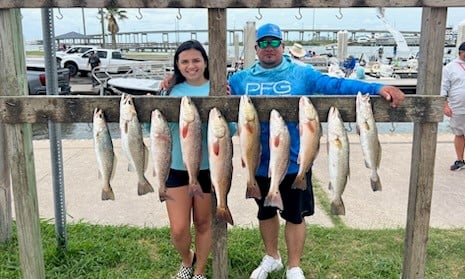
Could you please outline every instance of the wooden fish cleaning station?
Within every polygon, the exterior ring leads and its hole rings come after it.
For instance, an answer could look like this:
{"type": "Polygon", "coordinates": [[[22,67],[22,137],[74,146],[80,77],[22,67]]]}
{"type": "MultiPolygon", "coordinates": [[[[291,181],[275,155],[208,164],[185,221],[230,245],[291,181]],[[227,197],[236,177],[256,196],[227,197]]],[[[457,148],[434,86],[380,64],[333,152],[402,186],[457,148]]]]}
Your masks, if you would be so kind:
{"type": "MultiPolygon", "coordinates": [[[[402,274],[402,278],[424,278],[431,206],[438,123],[442,121],[444,98],[439,96],[447,12],[447,8],[465,6],[463,0],[424,1],[408,0],[359,1],[311,0],[293,1],[215,0],[195,1],[155,0],[151,1],[135,0],[114,0],[74,1],[62,0],[48,1],[25,0],[21,1],[0,1],[0,120],[1,152],[6,160],[0,162],[1,171],[0,212],[0,242],[11,240],[11,190],[14,198],[22,277],[38,279],[45,278],[45,272],[41,238],[32,139],[31,123],[52,123],[92,122],[93,108],[98,107],[104,110],[109,122],[119,122],[119,97],[59,96],[28,97],[24,51],[19,8],[101,8],[106,7],[123,8],[208,8],[209,51],[211,87],[210,97],[193,99],[201,111],[202,120],[206,122],[208,111],[217,106],[229,121],[237,121],[238,97],[225,97],[226,71],[226,14],[227,8],[315,8],[324,7],[337,8],[360,7],[422,7],[421,38],[417,95],[409,95],[401,106],[392,109],[385,100],[377,97],[372,98],[376,122],[414,122],[414,127],[408,205],[402,274]]],[[[178,119],[179,98],[142,96],[135,99],[140,121],[150,122],[150,112],[156,108],[160,109],[172,122],[178,119]]],[[[294,97],[282,97],[276,98],[256,97],[254,101],[259,111],[260,120],[266,121],[272,108],[278,109],[288,122],[297,120],[298,99],[294,97]]],[[[213,278],[228,278],[227,235],[226,223],[214,223],[213,278]]],[[[318,109],[320,119],[326,122],[326,114],[331,106],[339,107],[345,122],[355,122],[355,98],[346,96],[338,97],[312,96],[311,100],[318,109]]]]}

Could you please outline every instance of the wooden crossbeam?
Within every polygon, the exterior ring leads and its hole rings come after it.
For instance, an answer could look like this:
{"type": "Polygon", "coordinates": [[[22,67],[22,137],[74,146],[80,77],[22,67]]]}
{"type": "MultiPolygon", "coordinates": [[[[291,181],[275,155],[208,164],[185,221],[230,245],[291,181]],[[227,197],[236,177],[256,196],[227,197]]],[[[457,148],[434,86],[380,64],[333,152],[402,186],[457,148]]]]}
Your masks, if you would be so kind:
{"type": "MultiPolygon", "coordinates": [[[[98,107],[104,110],[108,122],[118,122],[120,97],[116,96],[48,96],[18,97],[0,97],[0,122],[13,124],[18,123],[45,123],[49,120],[60,123],[87,122],[92,122],[93,110],[98,107]]],[[[443,107],[445,98],[438,96],[428,96],[408,95],[403,103],[395,109],[383,98],[378,96],[372,96],[371,100],[376,122],[413,122],[422,123],[443,121],[443,107]]],[[[160,109],[169,121],[178,121],[180,97],[142,96],[135,96],[134,100],[140,122],[150,122],[150,114],[153,109],[160,109]]],[[[264,122],[268,121],[270,110],[277,109],[287,121],[298,121],[298,106],[299,96],[281,97],[258,96],[251,98],[258,111],[260,120],[264,122]]],[[[322,122],[326,121],[329,109],[332,105],[338,108],[345,122],[355,122],[355,96],[344,96],[310,96],[311,101],[317,109],[322,122]]],[[[211,108],[218,107],[229,121],[236,122],[240,96],[210,96],[208,97],[192,97],[199,110],[202,120],[206,122],[211,108]]]]}

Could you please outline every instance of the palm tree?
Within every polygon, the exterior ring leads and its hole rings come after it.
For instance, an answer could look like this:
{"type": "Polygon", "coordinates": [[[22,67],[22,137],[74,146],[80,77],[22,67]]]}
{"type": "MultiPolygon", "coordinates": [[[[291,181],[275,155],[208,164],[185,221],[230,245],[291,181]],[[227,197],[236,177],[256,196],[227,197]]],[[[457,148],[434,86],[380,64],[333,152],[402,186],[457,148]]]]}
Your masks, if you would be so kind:
{"type": "Polygon", "coordinates": [[[106,8],[106,13],[105,17],[108,21],[108,23],[107,30],[111,33],[112,45],[112,49],[116,49],[116,35],[119,31],[119,27],[117,22],[117,18],[119,20],[127,19],[128,18],[126,14],[128,12],[125,10],[120,10],[117,8],[106,8]]]}

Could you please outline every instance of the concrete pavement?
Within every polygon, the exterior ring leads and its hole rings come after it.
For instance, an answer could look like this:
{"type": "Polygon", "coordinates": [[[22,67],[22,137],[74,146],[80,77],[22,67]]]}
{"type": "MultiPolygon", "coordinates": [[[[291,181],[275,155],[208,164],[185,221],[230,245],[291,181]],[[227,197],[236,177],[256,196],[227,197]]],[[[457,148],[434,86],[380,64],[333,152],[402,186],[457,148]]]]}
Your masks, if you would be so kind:
{"type": "MultiPolygon", "coordinates": [[[[159,202],[157,192],[142,196],[137,196],[137,181],[136,174],[127,171],[127,161],[122,152],[119,138],[113,142],[118,162],[112,185],[116,197],[116,201],[104,201],[100,200],[101,182],[97,176],[97,167],[92,140],[63,140],[63,154],[65,189],[65,201],[68,224],[82,220],[90,223],[106,225],[126,225],[156,227],[169,226],[165,205],[159,202]]],[[[365,168],[357,134],[350,133],[350,177],[343,196],[347,214],[342,217],[343,222],[353,228],[368,229],[405,227],[406,219],[412,144],[412,134],[384,134],[380,136],[383,153],[379,173],[383,188],[383,192],[372,192],[369,180],[369,170],[365,168]]],[[[435,166],[433,196],[430,226],[444,228],[465,227],[465,170],[453,172],[448,169],[455,157],[451,134],[438,134],[438,139],[435,166]]],[[[54,218],[54,205],[53,200],[49,140],[35,140],[34,145],[34,153],[40,216],[47,219],[54,218]]],[[[257,226],[255,201],[245,198],[245,172],[241,169],[239,158],[234,156],[234,165],[233,184],[229,197],[229,205],[236,226],[257,226]]],[[[314,175],[327,193],[328,178],[326,148],[326,140],[323,136],[319,154],[313,167],[314,175]]],[[[316,215],[305,219],[308,223],[328,227],[332,226],[329,216],[321,208],[317,200],[316,215]]],[[[146,175],[150,182],[155,183],[150,171],[151,165],[150,159],[146,175]]],[[[235,155],[237,154],[237,138],[234,138],[235,155]]]]}

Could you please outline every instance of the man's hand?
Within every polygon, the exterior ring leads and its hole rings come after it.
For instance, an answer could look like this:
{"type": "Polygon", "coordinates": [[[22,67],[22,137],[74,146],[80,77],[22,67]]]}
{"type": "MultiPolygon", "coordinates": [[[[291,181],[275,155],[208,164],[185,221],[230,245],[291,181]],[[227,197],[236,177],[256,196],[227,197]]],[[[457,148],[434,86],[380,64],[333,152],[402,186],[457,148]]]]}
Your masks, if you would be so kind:
{"type": "Polygon", "coordinates": [[[383,86],[380,90],[379,95],[384,97],[386,100],[391,102],[391,107],[395,107],[403,102],[405,98],[405,94],[398,88],[394,86],[383,86]]]}

